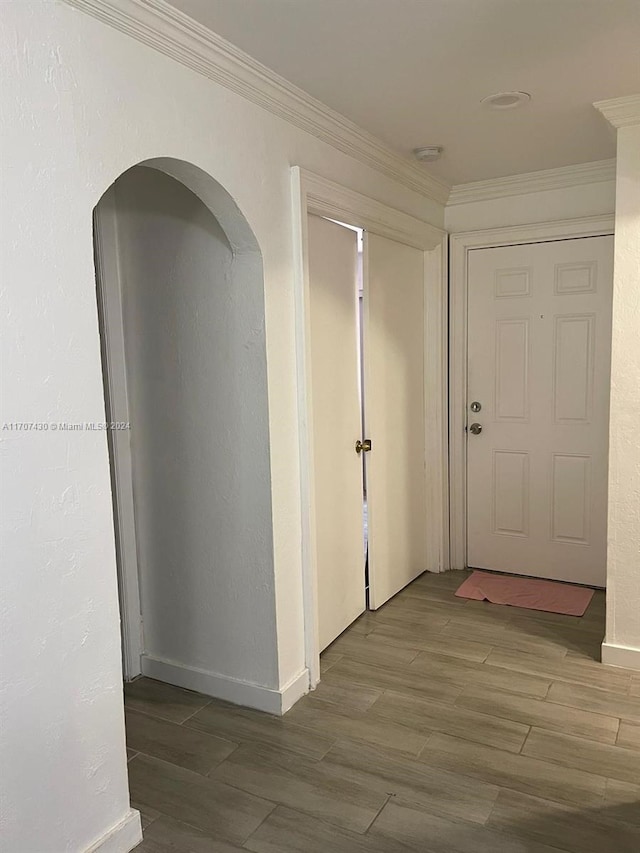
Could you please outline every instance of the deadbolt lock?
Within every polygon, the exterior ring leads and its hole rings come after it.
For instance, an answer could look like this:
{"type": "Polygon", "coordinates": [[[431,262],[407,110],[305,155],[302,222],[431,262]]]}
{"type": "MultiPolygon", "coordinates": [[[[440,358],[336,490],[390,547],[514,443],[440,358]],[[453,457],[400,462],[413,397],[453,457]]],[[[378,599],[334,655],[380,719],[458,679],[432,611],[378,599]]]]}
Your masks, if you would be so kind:
{"type": "Polygon", "coordinates": [[[480,412],[482,407],[480,403],[480,402],[475,401],[470,404],[470,410],[475,413],[480,412]]]}
{"type": "Polygon", "coordinates": [[[363,441],[357,440],[355,444],[355,449],[357,454],[360,454],[362,452],[367,452],[371,450],[372,446],[371,440],[366,439],[363,441]]]}

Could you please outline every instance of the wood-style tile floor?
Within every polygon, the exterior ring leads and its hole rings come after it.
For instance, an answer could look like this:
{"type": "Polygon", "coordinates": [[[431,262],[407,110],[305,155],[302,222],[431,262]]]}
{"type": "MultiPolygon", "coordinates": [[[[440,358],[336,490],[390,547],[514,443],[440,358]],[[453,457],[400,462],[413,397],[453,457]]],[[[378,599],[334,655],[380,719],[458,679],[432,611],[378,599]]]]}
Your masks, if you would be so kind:
{"type": "Polygon", "coordinates": [[[422,576],[379,611],[365,614],[322,655],[323,682],[281,719],[237,707],[143,678],[125,688],[130,785],[133,805],[141,809],[145,831],[139,853],[231,853],[242,849],[264,853],[366,853],[640,853],[640,674],[597,664],[604,628],[604,594],[597,593],[584,618],[567,617],[456,599],[453,593],[463,579],[462,572],[422,576]]]}

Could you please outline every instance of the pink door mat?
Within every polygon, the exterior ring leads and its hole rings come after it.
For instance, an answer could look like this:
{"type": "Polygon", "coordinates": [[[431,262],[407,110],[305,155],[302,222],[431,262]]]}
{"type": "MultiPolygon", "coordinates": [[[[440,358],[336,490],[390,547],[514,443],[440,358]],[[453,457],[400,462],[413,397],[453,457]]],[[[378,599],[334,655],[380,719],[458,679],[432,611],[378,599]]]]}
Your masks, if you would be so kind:
{"type": "Polygon", "coordinates": [[[495,604],[508,605],[523,608],[576,616],[583,616],[594,594],[592,589],[560,582],[523,577],[493,574],[475,570],[462,584],[455,593],[456,596],[475,600],[487,600],[495,604]]]}

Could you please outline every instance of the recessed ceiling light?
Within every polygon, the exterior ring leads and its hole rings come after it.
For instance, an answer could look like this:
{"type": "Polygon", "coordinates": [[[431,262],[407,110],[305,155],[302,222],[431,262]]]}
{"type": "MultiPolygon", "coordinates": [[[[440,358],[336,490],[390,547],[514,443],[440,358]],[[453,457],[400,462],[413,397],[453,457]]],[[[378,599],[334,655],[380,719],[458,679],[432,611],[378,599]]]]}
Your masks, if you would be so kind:
{"type": "Polygon", "coordinates": [[[495,110],[504,110],[516,108],[525,104],[531,100],[531,95],[527,93],[518,91],[512,91],[508,92],[501,92],[490,95],[481,100],[481,104],[488,108],[495,110]]]}
{"type": "Polygon", "coordinates": [[[437,146],[427,146],[415,148],[413,151],[415,158],[420,161],[434,161],[440,158],[443,151],[442,146],[437,146]]]}

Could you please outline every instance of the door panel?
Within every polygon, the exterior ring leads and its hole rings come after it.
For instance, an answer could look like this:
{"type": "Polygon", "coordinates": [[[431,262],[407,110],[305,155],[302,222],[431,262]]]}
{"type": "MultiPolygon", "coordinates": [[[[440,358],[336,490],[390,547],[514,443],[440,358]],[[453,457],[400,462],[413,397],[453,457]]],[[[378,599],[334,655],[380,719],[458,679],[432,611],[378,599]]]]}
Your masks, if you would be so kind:
{"type": "Polygon", "coordinates": [[[424,252],[374,234],[364,233],[365,257],[364,306],[365,433],[372,441],[372,450],[366,456],[367,491],[369,518],[369,591],[370,607],[375,610],[426,569],[426,539],[425,530],[426,508],[424,394],[424,252]]]}
{"type": "Polygon", "coordinates": [[[362,507],[363,501],[362,464],[353,447],[361,434],[358,382],[357,299],[357,232],[310,214],[308,222],[309,296],[313,435],[316,560],[319,636],[320,650],[325,648],[365,610],[365,588],[362,507]]]}
{"type": "Polygon", "coordinates": [[[482,407],[477,414],[468,409],[468,420],[482,425],[482,433],[468,435],[468,564],[474,567],[604,586],[606,565],[607,476],[613,237],[596,237],[471,251],[469,259],[468,332],[468,405],[477,400],[482,407]]]}

